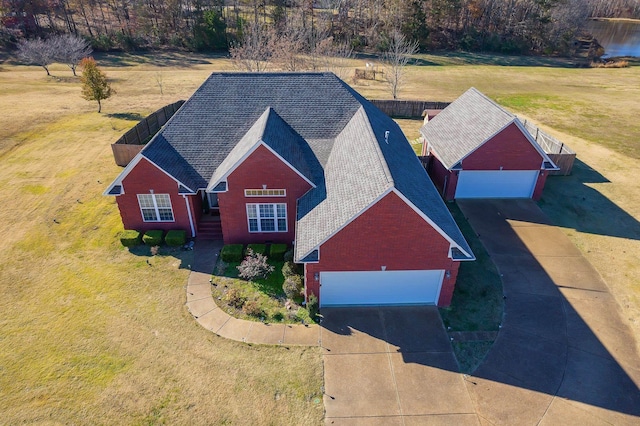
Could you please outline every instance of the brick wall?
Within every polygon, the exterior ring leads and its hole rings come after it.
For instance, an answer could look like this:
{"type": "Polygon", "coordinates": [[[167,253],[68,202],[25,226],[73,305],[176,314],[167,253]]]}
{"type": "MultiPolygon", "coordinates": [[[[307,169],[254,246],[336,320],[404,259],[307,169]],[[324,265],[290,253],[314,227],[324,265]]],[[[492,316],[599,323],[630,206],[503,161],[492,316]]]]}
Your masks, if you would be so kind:
{"type": "Polygon", "coordinates": [[[162,230],[187,230],[187,235],[191,235],[191,230],[185,200],[178,192],[178,183],[147,160],[143,158],[122,181],[125,194],[115,197],[125,229],[133,229],[141,231],[161,229],[162,230]],[[138,201],[137,194],[149,194],[152,189],[155,194],[169,194],[171,201],[174,217],[174,222],[144,222],[138,201]]]}
{"type": "Polygon", "coordinates": [[[225,244],[273,242],[291,244],[295,238],[296,200],[311,188],[311,185],[264,146],[260,146],[248,157],[230,174],[227,180],[228,192],[218,194],[223,235],[225,244]],[[246,209],[246,203],[287,203],[287,232],[249,233],[246,209]],[[244,189],[262,189],[264,184],[269,189],[286,189],[286,197],[244,197],[244,189]]]}
{"type": "Polygon", "coordinates": [[[539,152],[535,149],[516,125],[517,124],[511,124],[496,136],[473,152],[473,153],[463,160],[462,164],[463,170],[500,170],[500,166],[505,170],[539,170],[542,164],[542,157],[539,152]]]}
{"type": "Polygon", "coordinates": [[[449,306],[459,265],[448,258],[449,242],[428,224],[401,199],[395,193],[390,193],[322,245],[320,249],[320,262],[305,264],[305,278],[307,295],[314,294],[322,296],[318,281],[315,281],[315,273],[323,271],[379,271],[384,264],[387,271],[398,270],[413,270],[442,269],[450,271],[451,277],[444,280],[438,306],[449,306]]]}

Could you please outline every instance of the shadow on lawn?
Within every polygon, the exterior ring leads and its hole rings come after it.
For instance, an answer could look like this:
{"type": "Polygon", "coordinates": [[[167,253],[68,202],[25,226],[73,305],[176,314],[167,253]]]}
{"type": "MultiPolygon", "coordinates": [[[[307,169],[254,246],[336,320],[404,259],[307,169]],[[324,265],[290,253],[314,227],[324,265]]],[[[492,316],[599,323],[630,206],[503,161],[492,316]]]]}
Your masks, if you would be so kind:
{"type": "Polygon", "coordinates": [[[464,65],[481,65],[504,66],[539,67],[568,68],[584,67],[586,63],[583,59],[577,58],[565,58],[544,56],[522,55],[508,55],[493,53],[456,51],[437,51],[430,55],[418,55],[411,64],[418,66],[464,65]]]}
{"type": "Polygon", "coordinates": [[[204,55],[175,51],[177,52],[141,52],[137,53],[109,52],[102,52],[94,54],[95,59],[99,62],[101,66],[112,67],[125,67],[133,65],[150,65],[160,67],[172,67],[187,68],[198,65],[204,65],[209,64],[210,59],[226,57],[222,54],[204,56],[204,55]]]}
{"type": "Polygon", "coordinates": [[[140,121],[146,118],[142,115],[138,113],[109,113],[111,114],[106,114],[108,117],[113,118],[131,121],[140,121]]]}
{"type": "Polygon", "coordinates": [[[194,264],[194,259],[193,250],[186,250],[182,247],[172,247],[165,245],[160,246],[156,255],[152,255],[151,247],[144,245],[137,245],[139,246],[131,247],[128,249],[131,254],[143,258],[147,257],[147,262],[151,268],[153,265],[153,258],[157,256],[158,258],[167,257],[172,257],[180,260],[180,264],[179,269],[184,269],[193,270],[194,264]]]}
{"type": "Polygon", "coordinates": [[[637,220],[595,189],[585,184],[602,183],[606,184],[610,181],[597,171],[576,158],[571,176],[552,176],[547,179],[543,196],[539,204],[541,208],[553,221],[556,225],[586,233],[610,236],[627,239],[640,240],[640,224],[637,220]]]}

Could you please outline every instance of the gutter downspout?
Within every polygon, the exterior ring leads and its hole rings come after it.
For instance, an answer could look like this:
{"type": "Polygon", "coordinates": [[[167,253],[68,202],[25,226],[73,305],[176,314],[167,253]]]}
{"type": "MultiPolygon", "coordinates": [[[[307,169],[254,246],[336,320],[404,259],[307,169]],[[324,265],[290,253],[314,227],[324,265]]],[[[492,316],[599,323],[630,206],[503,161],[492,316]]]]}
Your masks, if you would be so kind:
{"type": "Polygon", "coordinates": [[[190,206],[189,201],[186,195],[182,195],[185,201],[186,206],[190,225],[192,237],[195,237],[196,235],[192,213],[190,206]]]}

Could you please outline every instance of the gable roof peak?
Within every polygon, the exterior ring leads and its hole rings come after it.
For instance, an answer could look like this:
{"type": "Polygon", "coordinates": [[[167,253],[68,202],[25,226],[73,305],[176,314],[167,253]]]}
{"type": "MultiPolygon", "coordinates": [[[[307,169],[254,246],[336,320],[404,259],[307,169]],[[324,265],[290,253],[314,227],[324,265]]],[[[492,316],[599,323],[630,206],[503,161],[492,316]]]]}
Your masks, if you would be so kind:
{"type": "Polygon", "coordinates": [[[265,110],[235,146],[229,154],[215,171],[210,180],[207,189],[210,191],[226,179],[228,175],[254,151],[259,144],[263,144],[283,160],[313,186],[316,186],[321,174],[321,168],[307,143],[270,105],[265,110]]]}
{"type": "Polygon", "coordinates": [[[473,86],[464,93],[435,117],[424,125],[420,131],[424,138],[445,166],[450,169],[488,140],[510,124],[516,121],[516,116],[506,110],[473,86]]]}

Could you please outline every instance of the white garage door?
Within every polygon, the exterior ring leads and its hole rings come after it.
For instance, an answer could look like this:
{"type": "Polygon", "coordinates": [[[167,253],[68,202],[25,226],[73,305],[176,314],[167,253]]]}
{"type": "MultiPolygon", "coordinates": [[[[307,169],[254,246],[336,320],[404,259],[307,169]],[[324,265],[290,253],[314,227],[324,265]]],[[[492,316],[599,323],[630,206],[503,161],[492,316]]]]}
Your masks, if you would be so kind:
{"type": "Polygon", "coordinates": [[[417,271],[375,271],[353,272],[320,272],[320,303],[322,307],[335,306],[358,305],[393,305],[416,304],[436,304],[440,293],[441,284],[444,274],[444,270],[421,270],[417,271]]]}
{"type": "Polygon", "coordinates": [[[457,185],[455,198],[529,198],[532,196],[538,176],[539,171],[460,171],[457,185]]]}

